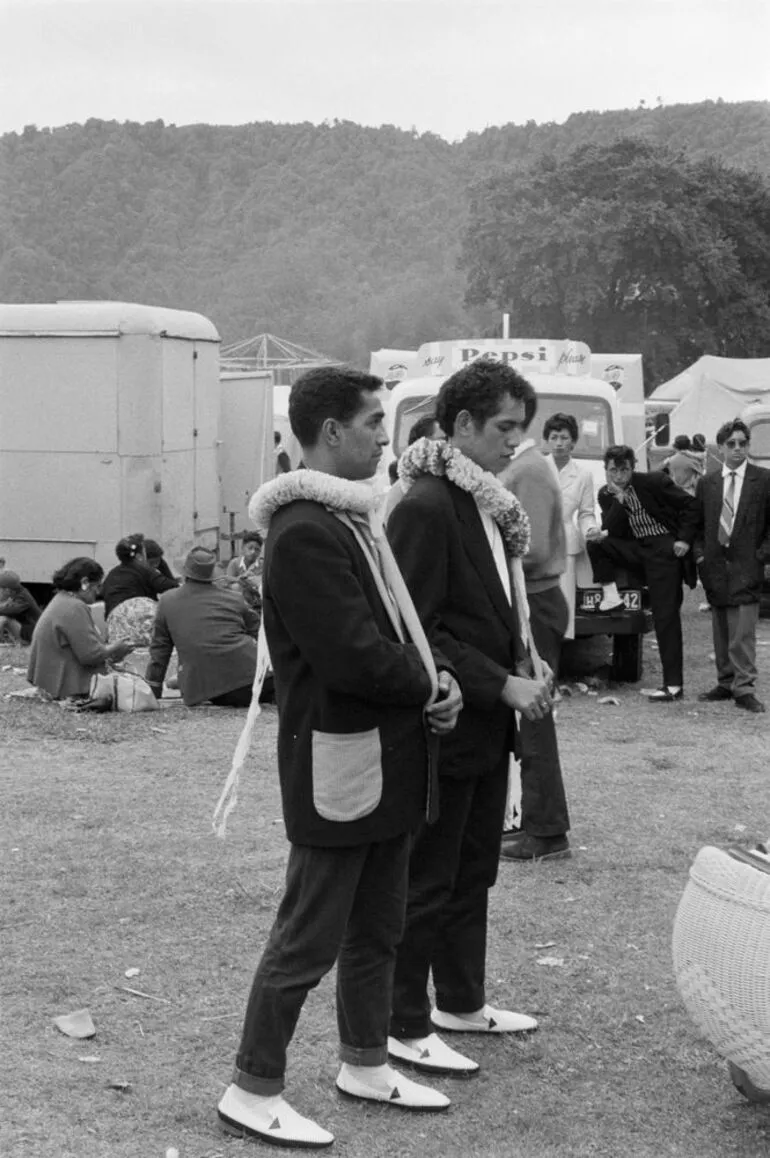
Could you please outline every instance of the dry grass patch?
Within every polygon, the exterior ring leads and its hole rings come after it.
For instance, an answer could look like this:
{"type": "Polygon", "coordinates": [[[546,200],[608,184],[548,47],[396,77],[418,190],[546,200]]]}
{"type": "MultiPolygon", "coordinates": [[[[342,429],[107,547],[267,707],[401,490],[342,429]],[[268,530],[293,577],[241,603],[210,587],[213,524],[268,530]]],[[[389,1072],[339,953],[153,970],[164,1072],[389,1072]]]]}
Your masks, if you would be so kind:
{"type": "MultiPolygon", "coordinates": [[[[268,707],[261,719],[240,802],[225,843],[211,836],[210,819],[244,715],[238,711],[170,706],[160,713],[138,717],[69,715],[52,706],[0,700],[2,757],[3,971],[0,1153],[17,1158],[151,1158],[176,1145],[182,1158],[248,1155],[262,1147],[224,1139],[217,1130],[214,1105],[230,1074],[248,988],[281,891],[286,851],[274,765],[276,717],[268,707]],[[96,1023],[96,1039],[77,1043],[53,1027],[55,1015],[86,1006],[96,1023]]],[[[682,705],[648,705],[633,687],[619,690],[620,707],[600,706],[595,697],[575,696],[561,705],[558,725],[573,822],[574,859],[549,865],[502,864],[492,903],[489,966],[489,999],[539,1014],[542,1029],[528,1040],[463,1038],[462,1047],[483,1063],[478,1079],[436,1082],[454,1097],[449,1114],[428,1117],[342,1103],[334,1092],[336,1034],[332,978],[309,997],[289,1059],[292,1100],[338,1135],[334,1153],[355,1158],[485,1158],[577,1156],[758,1156],[768,1153],[770,1112],[745,1102],[729,1082],[723,1062],[698,1038],[679,1001],[671,973],[671,923],[694,855],[702,845],[767,836],[767,717],[740,714],[732,705],[698,705],[694,694],[711,684],[709,625],[690,599],[687,612],[688,698],[682,705]],[[537,965],[544,955],[564,960],[562,966],[537,965]]],[[[763,689],[770,696],[769,647],[759,648],[763,689]]],[[[645,686],[659,682],[654,651],[648,644],[645,686]]],[[[22,676],[2,672],[0,694],[25,685],[22,676]]],[[[0,647],[0,663],[20,662],[22,652],[0,647]]],[[[761,624],[761,640],[770,644],[770,628],[761,624]]]]}

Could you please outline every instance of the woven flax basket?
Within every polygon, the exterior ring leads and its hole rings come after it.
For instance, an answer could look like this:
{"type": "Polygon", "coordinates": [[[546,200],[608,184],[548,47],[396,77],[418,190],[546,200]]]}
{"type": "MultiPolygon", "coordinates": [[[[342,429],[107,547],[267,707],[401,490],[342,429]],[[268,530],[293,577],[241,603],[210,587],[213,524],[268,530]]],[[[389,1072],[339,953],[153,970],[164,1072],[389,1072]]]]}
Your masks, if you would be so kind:
{"type": "Polygon", "coordinates": [[[700,1031],[727,1060],[742,1069],[760,1090],[770,1090],[770,873],[766,864],[741,851],[704,847],[697,855],[674,921],[673,956],[677,985],[689,1014],[700,1031]]]}

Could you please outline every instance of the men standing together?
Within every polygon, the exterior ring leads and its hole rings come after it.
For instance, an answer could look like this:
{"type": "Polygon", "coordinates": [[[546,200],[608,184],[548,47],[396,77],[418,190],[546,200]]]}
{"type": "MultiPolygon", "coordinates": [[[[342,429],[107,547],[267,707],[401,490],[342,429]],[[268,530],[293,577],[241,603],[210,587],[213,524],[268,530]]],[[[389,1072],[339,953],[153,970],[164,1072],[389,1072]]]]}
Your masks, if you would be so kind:
{"type": "Polygon", "coordinates": [[[308,372],[292,388],[289,417],[307,469],[281,475],[258,491],[250,510],[259,530],[267,532],[263,578],[263,611],[279,713],[278,761],[285,822],[290,845],[285,892],[251,989],[233,1079],[219,1104],[219,1115],[227,1130],[282,1145],[318,1148],[332,1144],[333,1135],[296,1111],[283,1097],[288,1046],[308,993],[337,962],[337,1011],[341,1063],[336,1086],[347,1096],[403,1109],[442,1110],[450,1104],[446,1095],[410,1080],[389,1067],[387,1043],[395,952],[403,930],[410,836],[427,810],[436,810],[431,771],[435,735],[453,729],[462,702],[450,663],[430,649],[385,540],[376,536],[371,517],[374,492],[364,483],[373,476],[387,441],[377,377],[333,366],[308,372]]]}
{"type": "Polygon", "coordinates": [[[518,443],[533,389],[513,371],[498,366],[479,396],[473,388],[479,373],[444,385],[439,416],[450,442],[424,444],[457,468],[427,475],[404,500],[393,536],[415,603],[373,516],[373,493],[367,485],[387,444],[377,378],[332,366],[307,373],[292,388],[289,417],[307,468],[273,480],[259,491],[250,508],[259,530],[267,532],[263,579],[264,623],[272,661],[279,714],[279,774],[290,850],[284,896],[252,985],[233,1081],[218,1105],[226,1129],[283,1145],[324,1147],[334,1140],[327,1130],[296,1112],[283,1097],[287,1052],[305,997],[336,961],[340,1061],[337,1087],[349,1097],[402,1109],[441,1110],[450,1105],[446,1095],[404,1077],[388,1065],[388,1053],[433,1072],[468,1072],[479,1067],[432,1036],[426,979],[431,964],[440,997],[434,1020],[444,1029],[488,1033],[535,1028],[534,1019],[488,1006],[484,978],[488,891],[495,879],[506,793],[508,753],[515,740],[515,709],[534,719],[550,711],[550,690],[530,675],[510,565],[528,546],[528,524],[518,503],[494,478],[518,443]],[[419,582],[423,564],[402,548],[400,533],[426,504],[434,521],[429,567],[440,577],[438,586],[419,582]],[[441,755],[436,799],[435,736],[451,737],[463,702],[454,674],[458,673],[469,705],[461,732],[441,755]],[[414,1051],[413,1042],[433,1037],[426,1050],[414,1051]]]}
{"type": "MultiPolygon", "coordinates": [[[[370,485],[387,440],[379,379],[342,367],[322,367],[303,375],[292,388],[289,411],[306,469],[281,475],[260,489],[249,510],[266,538],[263,579],[264,623],[274,674],[279,717],[278,764],[289,851],[285,892],[252,985],[232,1082],[218,1105],[226,1129],[280,1145],[321,1148],[334,1141],[328,1130],[296,1112],[283,1096],[288,1050],[305,998],[336,962],[340,1066],[336,1086],[346,1096],[406,1110],[444,1110],[449,1097],[392,1069],[389,1058],[427,1074],[470,1074],[480,1067],[435,1032],[487,1035],[533,1031],[535,1018],[490,1003],[486,980],[488,902],[500,856],[510,754],[516,752],[558,804],[553,831],[528,830],[514,860],[569,853],[567,815],[552,716],[552,677],[537,648],[555,665],[567,615],[558,579],[565,560],[559,483],[544,459],[511,461],[536,410],[531,383],[507,365],[481,359],[446,379],[437,397],[436,418],[445,438],[420,438],[403,453],[399,469],[404,495],[391,511],[385,538],[370,485]],[[515,492],[530,495],[539,524],[531,553],[530,521],[515,492]],[[427,993],[432,974],[436,1007],[427,993]]],[[[606,452],[607,485],[599,495],[608,537],[588,545],[606,612],[620,603],[614,571],[619,564],[642,570],[650,589],[665,681],[657,699],[672,701],[682,697],[681,566],[702,523],[697,553],[714,610],[719,686],[705,699],[753,699],[753,606],[764,558],[770,556],[770,474],[740,464],[749,435],[735,422],[722,438],[729,481],[702,482],[695,500],[662,475],[636,474],[633,450],[620,445],[606,452]]]]}

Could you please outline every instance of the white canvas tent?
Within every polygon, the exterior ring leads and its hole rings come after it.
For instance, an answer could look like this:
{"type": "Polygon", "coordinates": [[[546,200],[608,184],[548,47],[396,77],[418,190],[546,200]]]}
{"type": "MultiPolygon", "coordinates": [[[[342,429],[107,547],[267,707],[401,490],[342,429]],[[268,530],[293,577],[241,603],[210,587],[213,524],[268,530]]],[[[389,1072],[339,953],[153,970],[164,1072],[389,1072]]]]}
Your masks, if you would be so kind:
{"type": "Polygon", "coordinates": [[[692,435],[697,432],[704,433],[709,441],[713,441],[717,430],[725,422],[738,416],[745,407],[753,402],[770,402],[770,359],[735,359],[704,355],[688,368],[656,389],[647,399],[647,409],[652,409],[655,403],[675,403],[670,416],[671,439],[681,433],[692,435]]]}

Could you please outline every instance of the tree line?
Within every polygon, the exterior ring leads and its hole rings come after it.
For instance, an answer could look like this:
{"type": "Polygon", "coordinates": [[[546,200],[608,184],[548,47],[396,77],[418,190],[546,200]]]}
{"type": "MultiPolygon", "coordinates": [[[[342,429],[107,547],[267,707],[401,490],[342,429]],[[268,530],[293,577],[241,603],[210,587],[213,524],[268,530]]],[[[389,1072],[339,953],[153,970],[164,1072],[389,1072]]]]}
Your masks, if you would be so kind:
{"type": "Polygon", "coordinates": [[[379,345],[410,348],[435,338],[491,332],[503,307],[512,311],[515,331],[583,339],[598,349],[642,350],[657,381],[706,350],[745,356],[765,352],[768,253],[765,184],[770,175],[770,103],[704,104],[573,115],[562,125],[509,125],[470,135],[453,145],[433,134],[339,122],[315,125],[187,126],[90,121],[51,130],[29,127],[0,138],[0,299],[7,301],[48,301],[60,298],[114,298],[197,310],[212,318],[226,342],[267,330],[362,365],[379,345]]]}

